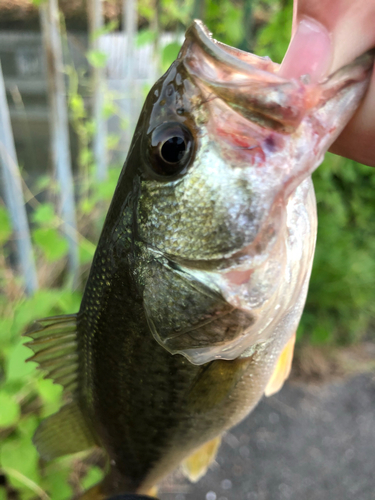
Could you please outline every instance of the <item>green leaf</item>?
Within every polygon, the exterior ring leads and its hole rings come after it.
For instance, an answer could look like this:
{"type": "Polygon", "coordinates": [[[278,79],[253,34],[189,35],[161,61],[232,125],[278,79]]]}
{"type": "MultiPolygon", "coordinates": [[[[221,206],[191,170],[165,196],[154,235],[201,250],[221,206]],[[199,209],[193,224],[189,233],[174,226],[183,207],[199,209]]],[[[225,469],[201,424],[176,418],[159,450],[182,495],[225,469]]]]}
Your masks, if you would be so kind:
{"type": "Polygon", "coordinates": [[[140,47],[144,45],[153,43],[156,38],[157,34],[154,30],[145,29],[138,32],[135,39],[135,45],[136,47],[140,47]]]}
{"type": "Polygon", "coordinates": [[[223,17],[221,27],[222,31],[226,34],[227,40],[230,44],[235,46],[239,44],[243,38],[244,34],[244,31],[242,18],[243,14],[240,8],[239,8],[228,2],[225,14],[223,17]]]}
{"type": "Polygon", "coordinates": [[[80,211],[84,214],[89,214],[94,210],[96,205],[96,201],[95,199],[86,197],[86,198],[83,199],[80,204],[80,211]]]}
{"type": "Polygon", "coordinates": [[[181,48],[181,44],[177,42],[173,42],[168,44],[163,48],[162,53],[162,57],[161,59],[163,71],[166,71],[169,67],[175,60],[176,59],[181,48]]]}
{"type": "Polygon", "coordinates": [[[9,238],[10,237],[12,233],[12,229],[9,216],[7,211],[5,207],[1,206],[0,207],[0,245],[4,244],[9,238]]]}
{"type": "Polygon", "coordinates": [[[53,204],[51,203],[43,203],[38,206],[35,210],[33,214],[32,218],[34,222],[42,225],[45,224],[50,224],[54,221],[55,217],[55,213],[53,204]]]}
{"type": "Polygon", "coordinates": [[[11,332],[13,321],[13,317],[5,317],[1,318],[0,316],[0,345],[4,348],[7,343],[11,340],[12,336],[12,330],[11,332]]]}
{"type": "Polygon", "coordinates": [[[120,138],[119,134],[107,134],[107,143],[106,145],[107,149],[111,150],[116,148],[118,145],[120,138]]]}
{"type": "Polygon", "coordinates": [[[23,379],[35,370],[35,363],[26,363],[26,359],[32,356],[32,351],[22,344],[28,339],[23,338],[14,346],[10,350],[8,354],[7,363],[7,381],[11,381],[23,379]]]}
{"type": "Polygon", "coordinates": [[[87,474],[83,479],[81,483],[84,489],[85,490],[89,489],[92,486],[99,482],[103,479],[103,472],[99,467],[95,466],[91,466],[87,474]]]}
{"type": "Polygon", "coordinates": [[[97,68],[103,68],[106,66],[107,60],[107,56],[105,53],[98,50],[92,50],[87,53],[87,57],[91,65],[97,68]]]}
{"type": "Polygon", "coordinates": [[[87,240],[82,240],[79,245],[79,255],[80,261],[82,264],[86,264],[92,261],[95,251],[95,247],[92,243],[87,240]]]}
{"type": "Polygon", "coordinates": [[[38,465],[39,457],[36,449],[32,443],[31,436],[19,436],[18,439],[11,438],[2,443],[0,451],[0,463],[2,468],[7,472],[9,468],[9,475],[11,480],[11,484],[17,487],[28,490],[32,489],[33,485],[29,483],[32,482],[37,486],[40,482],[40,477],[38,465]],[[11,474],[14,470],[16,473],[11,474]]]}
{"type": "Polygon", "coordinates": [[[118,28],[119,23],[117,19],[109,21],[105,26],[104,26],[93,33],[93,38],[95,39],[103,35],[108,34],[114,31],[118,28]]]}
{"type": "Polygon", "coordinates": [[[50,315],[59,313],[58,304],[61,297],[62,291],[54,289],[46,290],[40,289],[33,296],[26,299],[21,300],[15,304],[13,309],[14,315],[12,326],[12,335],[14,339],[18,341],[20,335],[24,332],[25,328],[35,320],[50,315]]]}
{"type": "Polygon", "coordinates": [[[42,175],[38,177],[36,184],[37,189],[39,190],[43,190],[50,187],[51,185],[51,176],[49,175],[42,175]]]}
{"type": "Polygon", "coordinates": [[[4,391],[0,391],[0,428],[4,428],[9,427],[17,423],[20,416],[20,411],[19,404],[15,401],[14,396],[8,394],[4,391]]]}
{"type": "Polygon", "coordinates": [[[84,103],[82,96],[78,94],[74,94],[70,97],[69,104],[71,109],[74,114],[75,118],[77,119],[85,118],[86,114],[84,103]]]}
{"type": "Polygon", "coordinates": [[[42,416],[45,417],[49,415],[58,411],[61,406],[61,399],[63,390],[62,386],[53,383],[53,381],[49,379],[38,379],[36,383],[38,391],[43,403],[42,416]]]}
{"type": "Polygon", "coordinates": [[[17,431],[21,434],[27,439],[31,436],[33,436],[35,431],[39,424],[40,419],[36,416],[32,414],[31,415],[23,416],[21,420],[19,422],[17,431]]]}
{"type": "Polygon", "coordinates": [[[60,470],[48,470],[46,477],[43,484],[47,492],[52,500],[65,500],[72,497],[72,489],[69,484],[68,477],[69,471],[66,467],[60,470]]]}
{"type": "Polygon", "coordinates": [[[116,113],[117,109],[117,107],[113,101],[111,101],[107,100],[104,104],[103,110],[103,114],[104,118],[108,119],[116,113]]]}
{"type": "Polygon", "coordinates": [[[79,153],[79,163],[82,165],[88,165],[92,163],[93,161],[93,155],[92,150],[86,147],[84,148],[82,148],[79,153]]]}
{"type": "Polygon", "coordinates": [[[34,241],[39,248],[43,251],[46,259],[50,262],[54,262],[65,256],[68,250],[68,244],[66,240],[61,236],[57,229],[50,228],[37,228],[32,233],[34,241]]]}

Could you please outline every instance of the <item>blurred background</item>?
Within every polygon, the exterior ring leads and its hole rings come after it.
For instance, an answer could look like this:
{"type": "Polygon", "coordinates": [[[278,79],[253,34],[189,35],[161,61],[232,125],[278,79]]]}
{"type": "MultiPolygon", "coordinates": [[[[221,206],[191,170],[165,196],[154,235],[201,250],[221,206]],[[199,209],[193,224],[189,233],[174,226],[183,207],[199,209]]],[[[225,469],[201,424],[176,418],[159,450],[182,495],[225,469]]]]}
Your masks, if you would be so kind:
{"type": "MultiPolygon", "coordinates": [[[[288,0],[92,0],[0,0],[0,277],[0,500],[63,500],[97,482],[102,476],[103,458],[97,455],[67,458],[48,464],[40,461],[30,439],[41,418],[59,409],[62,388],[42,378],[33,363],[25,364],[25,359],[31,355],[21,335],[29,323],[38,318],[77,311],[102,225],[145,97],[153,84],[176,58],[187,27],[193,18],[201,18],[219,41],[281,61],[291,37],[292,2],[288,0]]],[[[374,367],[375,305],[375,237],[374,224],[375,202],[375,170],[327,153],[324,163],[313,175],[317,198],[319,222],[317,247],[307,303],[299,330],[293,378],[299,389],[286,389],[291,415],[285,409],[286,402],[277,398],[263,404],[248,425],[260,432],[260,442],[268,442],[264,437],[270,431],[276,443],[278,434],[268,429],[280,422],[283,405],[286,418],[298,420],[295,407],[303,396],[303,385],[340,379],[347,375],[372,371],[374,367]]],[[[230,434],[223,446],[227,458],[235,450],[237,459],[219,458],[214,469],[196,490],[178,475],[160,489],[160,497],[167,499],[201,498],[205,500],[311,498],[337,498],[319,493],[313,483],[297,494],[282,474],[275,481],[275,493],[270,486],[254,487],[240,479],[247,467],[253,470],[258,482],[261,472],[256,472],[247,430],[230,434]],[[237,490],[232,475],[238,479],[237,490]]],[[[351,392],[357,395],[363,386],[374,396],[375,388],[367,380],[357,382],[350,378],[351,392]]],[[[330,396],[314,393],[315,403],[323,397],[323,404],[330,404],[330,396]]],[[[266,448],[256,442],[254,446],[262,454],[266,448]]],[[[286,450],[279,449],[276,454],[281,460],[286,450]]],[[[345,403],[340,400],[340,412],[345,413],[345,403]]],[[[303,422],[312,425],[309,412],[303,422]]],[[[364,459],[371,472],[375,464],[364,459]]],[[[374,498],[363,493],[359,500],[374,498]]],[[[268,478],[275,467],[269,464],[268,478]]],[[[284,439],[282,425],[277,432],[284,439]]],[[[367,442],[371,437],[365,433],[362,437],[367,442]]],[[[344,456],[347,448],[336,452],[344,456]]]]}

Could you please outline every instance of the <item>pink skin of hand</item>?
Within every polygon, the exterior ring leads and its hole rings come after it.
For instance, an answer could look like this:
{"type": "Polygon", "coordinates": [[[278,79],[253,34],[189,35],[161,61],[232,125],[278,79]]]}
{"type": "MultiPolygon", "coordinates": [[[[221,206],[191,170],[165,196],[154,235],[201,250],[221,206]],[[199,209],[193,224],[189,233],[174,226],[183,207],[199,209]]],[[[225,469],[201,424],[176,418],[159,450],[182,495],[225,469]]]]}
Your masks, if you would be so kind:
{"type": "MultiPolygon", "coordinates": [[[[375,0],[367,0],[295,0],[292,39],[280,69],[280,75],[287,77],[298,77],[304,74],[309,74],[312,81],[318,81],[341,67],[375,46],[375,0]]],[[[373,70],[370,86],[361,105],[350,122],[331,148],[332,152],[355,160],[370,166],[375,166],[375,71],[373,70]]]]}

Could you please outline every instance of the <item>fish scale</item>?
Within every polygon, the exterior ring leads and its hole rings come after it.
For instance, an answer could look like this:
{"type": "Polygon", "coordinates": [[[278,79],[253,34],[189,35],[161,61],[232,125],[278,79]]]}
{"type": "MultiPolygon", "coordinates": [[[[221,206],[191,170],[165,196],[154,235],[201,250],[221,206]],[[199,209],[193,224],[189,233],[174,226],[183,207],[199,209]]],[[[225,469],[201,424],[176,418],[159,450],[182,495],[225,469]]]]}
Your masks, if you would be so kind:
{"type": "Polygon", "coordinates": [[[78,314],[39,320],[27,334],[34,340],[27,345],[35,352],[33,358],[55,381],[64,385],[67,404],[42,422],[33,439],[42,457],[47,460],[100,445],[108,454],[108,473],[103,482],[84,493],[81,500],[104,500],[107,496],[128,492],[146,493],[183,462],[183,471],[194,481],[203,475],[212,461],[223,433],[244,418],[263,397],[280,389],[290,370],[296,331],[306,297],[316,238],[316,205],[311,176],[326,151],[353,114],[367,88],[373,62],[373,53],[367,53],[318,84],[307,84],[307,79],[287,80],[277,75],[278,66],[270,61],[216,42],[201,22],[193,22],[177,59],[151,90],[147,98],[101,234],[78,314]]]}

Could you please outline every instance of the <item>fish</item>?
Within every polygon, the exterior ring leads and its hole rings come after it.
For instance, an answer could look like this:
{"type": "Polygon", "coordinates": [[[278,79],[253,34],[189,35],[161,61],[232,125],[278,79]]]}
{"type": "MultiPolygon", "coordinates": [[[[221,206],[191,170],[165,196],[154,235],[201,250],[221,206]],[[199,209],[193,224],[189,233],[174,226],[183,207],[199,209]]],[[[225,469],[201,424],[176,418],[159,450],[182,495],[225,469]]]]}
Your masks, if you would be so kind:
{"type": "Polygon", "coordinates": [[[176,60],[147,95],[99,240],[80,308],[76,314],[40,319],[27,331],[34,360],[50,379],[63,386],[66,402],[59,411],[43,420],[36,432],[33,440],[42,458],[48,460],[96,447],[103,447],[108,457],[108,471],[103,481],[83,494],[82,499],[100,500],[121,493],[146,494],[179,465],[192,481],[200,479],[214,459],[223,434],[247,416],[263,396],[279,391],[291,368],[296,331],[306,298],[314,252],[317,226],[316,205],[311,175],[355,111],[366,90],[373,63],[373,53],[367,53],[318,83],[311,83],[307,74],[299,79],[286,79],[278,74],[279,65],[264,57],[257,56],[217,42],[201,21],[192,22],[176,60]]]}

